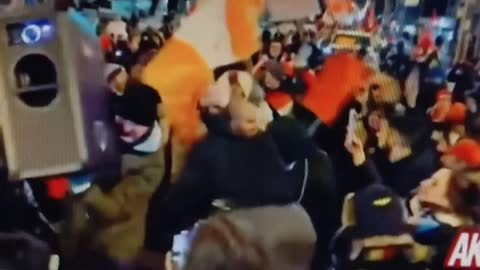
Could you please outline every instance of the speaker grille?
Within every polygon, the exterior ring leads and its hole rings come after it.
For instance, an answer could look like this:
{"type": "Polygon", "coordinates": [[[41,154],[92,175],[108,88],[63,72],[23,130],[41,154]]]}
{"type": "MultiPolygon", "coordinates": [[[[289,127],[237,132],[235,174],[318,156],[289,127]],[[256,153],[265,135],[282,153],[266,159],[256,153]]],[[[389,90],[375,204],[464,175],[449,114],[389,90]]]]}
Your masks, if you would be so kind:
{"type": "Polygon", "coordinates": [[[16,83],[18,92],[18,96],[23,103],[30,107],[45,107],[52,103],[58,93],[57,82],[57,72],[54,64],[47,56],[40,54],[27,54],[20,59],[15,66],[14,71],[16,78],[16,83]]]}

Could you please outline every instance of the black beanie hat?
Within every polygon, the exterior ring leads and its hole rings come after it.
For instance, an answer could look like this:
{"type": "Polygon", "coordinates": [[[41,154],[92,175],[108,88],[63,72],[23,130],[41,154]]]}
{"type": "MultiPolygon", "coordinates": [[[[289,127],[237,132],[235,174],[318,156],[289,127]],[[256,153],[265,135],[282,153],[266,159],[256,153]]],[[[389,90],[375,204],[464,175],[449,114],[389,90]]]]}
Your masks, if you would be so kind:
{"type": "Polygon", "coordinates": [[[120,99],[118,115],[125,119],[133,122],[140,125],[150,127],[158,118],[157,105],[162,102],[156,90],[144,84],[135,84],[127,87],[127,88],[124,94],[120,99]]]}
{"type": "Polygon", "coordinates": [[[354,238],[359,239],[377,236],[399,236],[405,234],[409,234],[409,227],[404,218],[404,213],[400,198],[388,187],[378,184],[374,184],[363,189],[355,193],[354,200],[355,208],[354,212],[356,222],[354,232],[354,238]]]}

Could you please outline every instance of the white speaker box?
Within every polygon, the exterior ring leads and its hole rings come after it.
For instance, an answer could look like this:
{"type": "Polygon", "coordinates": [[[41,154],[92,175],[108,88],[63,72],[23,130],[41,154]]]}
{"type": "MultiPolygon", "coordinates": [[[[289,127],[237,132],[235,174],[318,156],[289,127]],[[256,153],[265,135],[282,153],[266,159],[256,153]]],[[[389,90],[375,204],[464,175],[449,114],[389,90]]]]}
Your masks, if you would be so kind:
{"type": "Polygon", "coordinates": [[[49,5],[45,4],[37,7],[23,10],[17,13],[0,15],[0,91],[0,117],[6,158],[11,179],[34,178],[76,172],[115,162],[118,156],[115,145],[115,136],[108,109],[108,91],[105,87],[103,76],[103,57],[98,40],[94,39],[83,33],[65,13],[55,12],[49,5]]]}

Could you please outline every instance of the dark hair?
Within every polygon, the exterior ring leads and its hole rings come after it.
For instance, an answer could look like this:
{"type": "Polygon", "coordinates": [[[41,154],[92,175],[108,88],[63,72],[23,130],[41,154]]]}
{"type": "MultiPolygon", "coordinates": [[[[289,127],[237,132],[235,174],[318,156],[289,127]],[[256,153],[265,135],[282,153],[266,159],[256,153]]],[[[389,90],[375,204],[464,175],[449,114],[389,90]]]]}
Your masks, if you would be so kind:
{"type": "Polygon", "coordinates": [[[386,113],[385,116],[388,122],[390,127],[398,131],[401,137],[411,146],[415,148],[418,147],[424,147],[430,136],[430,127],[429,122],[427,116],[417,112],[412,111],[406,112],[399,112],[397,111],[395,112],[386,113]]]}
{"type": "Polygon", "coordinates": [[[272,37],[272,35],[270,31],[268,30],[264,30],[262,33],[262,42],[265,43],[269,43],[271,41],[272,37]]]}
{"type": "Polygon", "coordinates": [[[277,32],[277,33],[274,34],[272,39],[271,42],[279,42],[283,44],[284,40],[285,40],[285,36],[282,34],[277,32]]]}
{"type": "Polygon", "coordinates": [[[445,40],[444,40],[443,36],[440,35],[436,37],[435,41],[435,45],[438,47],[444,46],[443,45],[445,40]]]}
{"type": "Polygon", "coordinates": [[[245,62],[237,62],[235,63],[223,66],[218,67],[214,69],[214,79],[216,80],[222,76],[225,72],[232,70],[236,70],[247,71],[247,66],[245,62]]]}
{"type": "Polygon", "coordinates": [[[147,52],[151,50],[157,50],[161,48],[160,44],[154,39],[157,37],[159,42],[161,42],[160,38],[157,35],[153,30],[149,29],[147,29],[147,30],[141,33],[140,38],[138,50],[139,52],[143,53],[147,52]]]}
{"type": "Polygon", "coordinates": [[[367,48],[363,46],[359,49],[358,54],[358,56],[362,59],[366,57],[368,53],[367,50],[367,48]]]}
{"type": "Polygon", "coordinates": [[[460,213],[464,215],[468,216],[472,218],[477,222],[480,217],[480,211],[479,213],[480,203],[480,192],[477,186],[473,183],[468,183],[468,185],[464,187],[460,187],[458,184],[458,181],[452,180],[454,181],[450,181],[450,185],[447,194],[452,206],[456,213],[460,213]]]}
{"type": "Polygon", "coordinates": [[[165,25],[170,23],[174,20],[175,16],[173,13],[170,13],[166,15],[163,18],[163,24],[165,25]]]}

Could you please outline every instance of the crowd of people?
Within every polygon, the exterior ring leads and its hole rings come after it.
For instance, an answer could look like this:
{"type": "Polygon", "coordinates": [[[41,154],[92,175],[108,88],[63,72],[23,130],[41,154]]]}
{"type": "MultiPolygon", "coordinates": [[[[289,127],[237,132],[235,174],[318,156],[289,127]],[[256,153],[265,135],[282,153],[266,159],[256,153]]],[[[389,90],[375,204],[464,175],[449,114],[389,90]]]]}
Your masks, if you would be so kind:
{"type": "MultiPolygon", "coordinates": [[[[128,176],[106,193],[95,189],[88,192],[86,202],[108,221],[96,237],[99,245],[114,259],[131,259],[142,248],[152,253],[167,254],[172,248],[173,235],[190,228],[198,221],[225,209],[253,209],[252,213],[214,214],[198,232],[189,257],[180,260],[188,269],[243,266],[249,269],[286,269],[293,264],[305,268],[312,259],[313,269],[324,269],[333,264],[338,270],[359,267],[441,269],[450,243],[459,227],[475,225],[478,220],[479,181],[476,177],[480,149],[476,141],[478,116],[476,109],[475,68],[471,62],[459,63],[452,68],[443,66],[438,52],[442,44],[426,30],[416,43],[406,32],[401,40],[386,49],[379,64],[372,64],[365,48],[348,52],[324,53],[335,30],[319,22],[317,31],[301,27],[286,34],[265,29],[262,35],[263,48],[248,61],[218,68],[214,71],[216,82],[200,100],[203,122],[208,132],[202,141],[194,145],[183,164],[175,165],[178,153],[168,147],[168,124],[157,118],[162,96],[154,97],[155,90],[139,82],[141,70],[170,35],[149,30],[139,34],[132,29],[129,39],[113,38],[116,42],[106,47],[106,79],[112,91],[112,105],[115,121],[121,125],[125,152],[140,156],[161,149],[162,165],[156,168],[142,167],[141,180],[130,181],[128,176]],[[362,67],[359,81],[348,85],[355,88],[352,97],[333,117],[331,123],[322,123],[317,116],[318,107],[334,106],[326,100],[315,100],[309,92],[316,77],[332,72],[341,74],[350,62],[362,67]],[[275,234],[273,244],[290,243],[280,251],[264,242],[267,233],[275,234]],[[254,223],[261,237],[240,226],[241,222],[254,223]],[[304,210],[310,221],[299,217],[296,224],[288,224],[291,215],[300,214],[304,210]],[[269,209],[271,205],[283,206],[298,203],[303,209],[269,209]],[[275,227],[285,223],[286,235],[276,235],[275,227]],[[124,224],[114,230],[110,222],[124,224]],[[123,221],[121,208],[129,218],[123,221]],[[332,58],[340,58],[338,66],[332,58]],[[142,110],[129,112],[134,107],[142,110]],[[158,136],[156,144],[151,137],[158,136]]],[[[333,82],[330,91],[337,91],[333,82]]]]}
{"type": "MultiPolygon", "coordinates": [[[[338,27],[324,24],[320,15],[315,20],[315,29],[304,27],[304,23],[297,23],[296,30],[281,33],[278,27],[265,29],[261,37],[263,47],[249,59],[217,68],[213,71],[214,81],[194,105],[201,119],[200,138],[190,145],[178,146],[178,125],[171,123],[172,99],[145,82],[145,71],[160,52],[175,43],[169,43],[178,26],[172,16],[167,16],[162,29],[139,30],[138,21],[132,19],[126,23],[125,35],[109,32],[108,21],[99,25],[99,35],[106,62],[104,78],[110,94],[111,117],[118,127],[118,143],[122,153],[121,168],[114,180],[99,176],[85,193],[69,200],[70,208],[54,248],[62,257],[62,269],[181,269],[196,270],[219,269],[265,270],[270,269],[444,269],[444,261],[458,230],[478,225],[480,217],[480,118],[476,60],[470,58],[448,67],[439,52],[445,44],[426,27],[416,39],[406,34],[384,48],[358,48],[331,52],[327,50],[338,27]]],[[[189,112],[178,111],[174,120],[187,123],[189,112]]]]}

